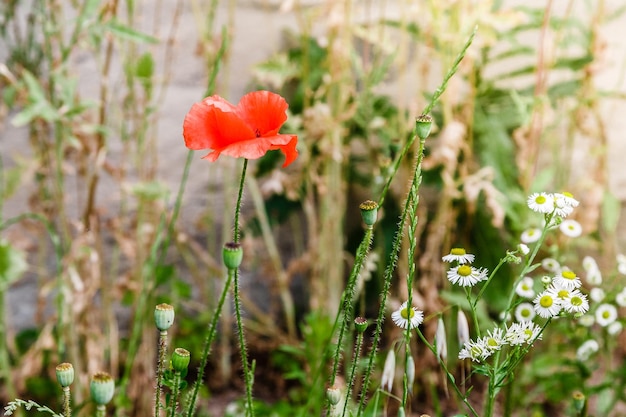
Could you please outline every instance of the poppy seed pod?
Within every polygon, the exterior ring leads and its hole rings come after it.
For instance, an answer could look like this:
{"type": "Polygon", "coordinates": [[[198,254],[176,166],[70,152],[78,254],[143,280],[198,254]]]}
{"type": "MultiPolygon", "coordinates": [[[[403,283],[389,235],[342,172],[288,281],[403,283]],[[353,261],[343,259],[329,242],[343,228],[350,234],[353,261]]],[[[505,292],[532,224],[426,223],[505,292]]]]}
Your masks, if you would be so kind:
{"type": "Polygon", "coordinates": [[[98,372],[92,376],[90,386],[90,390],[91,396],[94,402],[98,405],[104,405],[108,404],[111,400],[114,394],[115,387],[113,378],[109,374],[105,372],[98,372]]]}
{"type": "Polygon", "coordinates": [[[61,363],[56,368],[56,375],[58,383],[64,388],[69,386],[73,383],[74,377],[74,369],[72,364],[68,363],[61,363]]]}
{"type": "Polygon", "coordinates": [[[575,391],[572,395],[573,405],[575,410],[579,413],[583,410],[585,405],[586,399],[585,395],[581,392],[579,391],[575,391]]]}
{"type": "Polygon", "coordinates": [[[427,115],[420,115],[416,121],[416,130],[418,137],[422,140],[426,139],[430,134],[432,128],[432,124],[433,120],[431,116],[427,115]]]}
{"type": "Polygon", "coordinates": [[[326,393],[326,395],[328,400],[332,406],[336,406],[338,404],[341,399],[341,390],[337,387],[333,385],[334,386],[327,388],[326,393]]]}
{"type": "Polygon", "coordinates": [[[178,372],[182,372],[186,371],[188,366],[190,362],[190,353],[188,350],[181,348],[176,348],[172,355],[171,364],[174,371],[178,372]]]}
{"type": "Polygon", "coordinates": [[[169,329],[172,325],[174,321],[175,313],[173,306],[163,303],[156,306],[154,313],[156,327],[161,331],[165,331],[169,329]]]}
{"type": "Polygon", "coordinates": [[[377,219],[378,205],[375,201],[367,200],[362,203],[359,206],[361,213],[363,221],[368,227],[372,227],[375,223],[377,219]]]}
{"type": "Polygon", "coordinates": [[[359,333],[363,333],[367,328],[368,327],[368,323],[366,319],[362,317],[358,317],[354,319],[354,322],[356,329],[359,333]]]}
{"type": "Polygon", "coordinates": [[[222,254],[224,264],[229,270],[236,269],[241,265],[243,257],[243,249],[241,244],[233,242],[229,242],[224,245],[222,254]]]}

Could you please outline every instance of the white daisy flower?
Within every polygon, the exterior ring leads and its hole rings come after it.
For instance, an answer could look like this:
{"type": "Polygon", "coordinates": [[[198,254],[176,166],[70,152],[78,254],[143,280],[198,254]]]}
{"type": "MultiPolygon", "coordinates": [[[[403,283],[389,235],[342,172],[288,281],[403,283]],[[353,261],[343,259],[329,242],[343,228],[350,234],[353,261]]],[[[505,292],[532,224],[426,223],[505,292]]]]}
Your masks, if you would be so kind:
{"type": "Polygon", "coordinates": [[[529,248],[526,244],[522,243],[521,242],[518,246],[518,250],[521,254],[526,255],[527,255],[530,253],[530,249],[529,248]]]}
{"type": "Polygon", "coordinates": [[[618,272],[623,275],[626,275],[626,262],[619,262],[617,266],[618,272]]]}
{"type": "Polygon", "coordinates": [[[523,298],[531,299],[535,297],[534,285],[534,281],[531,277],[527,276],[520,281],[516,287],[515,291],[517,295],[523,298]]]}
{"type": "Polygon", "coordinates": [[[612,323],[607,327],[607,331],[610,335],[615,336],[619,334],[623,330],[623,326],[621,322],[617,321],[616,321],[612,323]]]}
{"type": "Polygon", "coordinates": [[[515,310],[515,317],[518,322],[531,321],[536,315],[532,304],[525,302],[518,305],[515,310]]]}
{"type": "Polygon", "coordinates": [[[520,239],[524,244],[528,244],[533,243],[539,240],[541,236],[541,230],[537,228],[528,228],[521,233],[520,239]]]}
{"type": "Polygon", "coordinates": [[[578,288],[582,285],[580,278],[576,276],[574,272],[570,270],[564,270],[553,278],[553,282],[556,286],[567,288],[565,289],[572,290],[578,288]]]}
{"type": "Polygon", "coordinates": [[[553,278],[547,275],[545,275],[540,278],[541,282],[544,286],[546,288],[553,282],[553,278]]]}
{"type": "Polygon", "coordinates": [[[616,259],[617,263],[626,263],[626,255],[620,253],[616,255],[616,259]]]}
{"type": "Polygon", "coordinates": [[[586,361],[592,354],[596,353],[599,349],[599,345],[597,341],[593,339],[589,339],[582,344],[577,350],[576,355],[578,360],[582,361],[586,361]]]}
{"type": "Polygon", "coordinates": [[[537,314],[543,318],[550,318],[558,315],[561,309],[560,303],[558,298],[554,297],[549,291],[544,291],[536,296],[534,300],[534,307],[537,314]]]}
{"type": "Polygon", "coordinates": [[[548,292],[561,303],[570,297],[571,290],[570,290],[564,286],[560,285],[556,282],[554,282],[546,291],[548,292]]]}
{"type": "Polygon", "coordinates": [[[570,293],[569,297],[562,302],[562,306],[564,310],[570,313],[578,314],[582,314],[586,313],[589,309],[589,304],[586,295],[582,294],[579,290],[575,290],[570,293]]]}
{"type": "Polygon", "coordinates": [[[449,254],[444,256],[442,259],[445,262],[450,262],[448,263],[457,262],[460,264],[471,263],[474,261],[475,255],[466,253],[465,248],[452,248],[449,254]]]}
{"type": "Polygon", "coordinates": [[[574,238],[579,237],[582,233],[582,227],[578,221],[571,219],[567,219],[563,220],[559,226],[559,228],[563,234],[569,237],[574,238]]]}
{"type": "Polygon", "coordinates": [[[590,290],[589,295],[591,299],[592,300],[597,303],[599,303],[603,301],[605,297],[605,292],[602,288],[596,287],[595,287],[590,290]]]}
{"type": "Polygon", "coordinates": [[[582,265],[584,270],[588,272],[588,271],[596,269],[598,269],[598,265],[596,261],[593,257],[589,256],[585,256],[582,261],[582,265]]]}
{"type": "Polygon", "coordinates": [[[512,346],[522,345],[526,343],[531,345],[536,340],[541,339],[541,328],[531,321],[525,321],[523,322],[515,323],[508,327],[505,336],[505,340],[512,346]]]}
{"type": "Polygon", "coordinates": [[[484,345],[489,351],[494,352],[501,349],[502,346],[506,344],[504,337],[504,331],[500,328],[495,328],[488,331],[487,335],[483,337],[483,341],[484,345]]]}
{"type": "Polygon", "coordinates": [[[409,328],[412,329],[416,328],[423,322],[424,316],[422,311],[418,310],[414,307],[409,308],[407,305],[407,302],[404,302],[399,309],[393,312],[391,316],[394,323],[399,327],[405,329],[409,328]]]}
{"type": "Polygon", "coordinates": [[[484,339],[481,339],[474,342],[470,340],[468,343],[466,343],[459,353],[459,359],[471,359],[472,361],[479,362],[483,361],[489,357],[492,353],[484,344],[484,339]]]}
{"type": "Polygon", "coordinates": [[[605,327],[616,321],[618,316],[617,312],[617,308],[612,304],[604,303],[597,307],[595,314],[596,321],[600,326],[605,327]]]}
{"type": "Polygon", "coordinates": [[[553,195],[555,199],[555,201],[559,201],[563,202],[564,205],[567,205],[574,208],[579,206],[579,202],[575,199],[572,194],[566,191],[565,191],[561,193],[554,193],[553,195]]]}
{"type": "Polygon", "coordinates": [[[617,294],[615,300],[617,304],[621,307],[626,307],[626,288],[625,288],[617,294]]]}
{"type": "Polygon", "coordinates": [[[595,319],[593,315],[589,314],[585,314],[578,319],[578,323],[583,326],[586,327],[591,327],[595,323],[595,319]]]}
{"type": "Polygon", "coordinates": [[[483,268],[475,268],[468,265],[460,265],[450,269],[447,273],[447,277],[449,281],[453,284],[457,284],[464,287],[474,286],[477,283],[487,279],[487,270],[483,268]]]}
{"type": "Polygon", "coordinates": [[[561,267],[560,263],[559,263],[556,259],[552,258],[547,257],[549,258],[544,258],[541,262],[542,267],[546,270],[550,272],[556,272],[560,271],[561,267]]]}
{"type": "Polygon", "coordinates": [[[539,213],[543,213],[545,214],[554,212],[554,197],[548,193],[542,192],[540,193],[534,193],[528,197],[527,203],[529,208],[534,211],[539,213]]]}

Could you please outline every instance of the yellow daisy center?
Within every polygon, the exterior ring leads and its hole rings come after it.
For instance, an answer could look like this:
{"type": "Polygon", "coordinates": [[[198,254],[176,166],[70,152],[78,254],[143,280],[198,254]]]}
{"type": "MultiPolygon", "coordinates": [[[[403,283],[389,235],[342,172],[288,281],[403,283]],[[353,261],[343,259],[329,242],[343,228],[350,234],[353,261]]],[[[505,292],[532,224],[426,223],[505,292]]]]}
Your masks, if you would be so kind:
{"type": "Polygon", "coordinates": [[[540,300],[540,305],[545,308],[548,308],[552,306],[553,304],[553,300],[551,296],[549,295],[544,295],[540,300]]]}
{"type": "Polygon", "coordinates": [[[566,290],[561,290],[559,291],[558,291],[557,295],[559,298],[564,299],[568,298],[569,294],[570,293],[566,290]]]}
{"type": "Polygon", "coordinates": [[[472,272],[471,267],[467,265],[463,265],[458,268],[457,273],[461,276],[465,277],[469,276],[472,272]]]}
{"type": "Polygon", "coordinates": [[[545,196],[541,195],[535,198],[535,202],[539,204],[543,204],[547,201],[546,200],[545,196]]]}
{"type": "Polygon", "coordinates": [[[415,313],[415,312],[412,308],[406,307],[401,310],[401,316],[403,319],[407,319],[407,320],[414,317],[415,313]]]}
{"type": "Polygon", "coordinates": [[[466,255],[466,252],[464,248],[452,248],[450,252],[451,255],[462,256],[462,255],[466,255]]]}
{"type": "Polygon", "coordinates": [[[574,272],[570,271],[563,271],[561,275],[564,278],[569,280],[573,280],[576,278],[576,274],[574,272]]]}

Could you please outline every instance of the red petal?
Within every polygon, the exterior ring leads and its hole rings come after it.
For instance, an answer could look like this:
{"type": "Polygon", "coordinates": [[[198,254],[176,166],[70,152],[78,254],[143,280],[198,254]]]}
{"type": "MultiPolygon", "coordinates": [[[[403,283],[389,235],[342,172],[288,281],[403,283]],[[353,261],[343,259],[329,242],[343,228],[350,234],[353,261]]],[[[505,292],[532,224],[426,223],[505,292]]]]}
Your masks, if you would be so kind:
{"type": "Polygon", "coordinates": [[[289,137],[289,142],[285,145],[281,145],[277,146],[285,156],[285,161],[282,167],[284,168],[293,162],[298,156],[298,152],[296,148],[297,144],[297,135],[280,135],[289,137]]]}
{"type": "Polygon", "coordinates": [[[269,136],[276,135],[282,125],[287,119],[286,112],[288,105],[284,98],[277,94],[267,91],[257,91],[249,93],[242,97],[237,107],[237,113],[255,132],[259,136],[269,136]]]}
{"type": "Polygon", "coordinates": [[[194,104],[185,118],[183,125],[183,134],[187,148],[195,150],[206,149],[221,150],[234,142],[253,138],[257,137],[255,133],[236,113],[232,112],[233,107],[223,99],[215,101],[213,97],[211,97],[202,102],[194,104]]]}

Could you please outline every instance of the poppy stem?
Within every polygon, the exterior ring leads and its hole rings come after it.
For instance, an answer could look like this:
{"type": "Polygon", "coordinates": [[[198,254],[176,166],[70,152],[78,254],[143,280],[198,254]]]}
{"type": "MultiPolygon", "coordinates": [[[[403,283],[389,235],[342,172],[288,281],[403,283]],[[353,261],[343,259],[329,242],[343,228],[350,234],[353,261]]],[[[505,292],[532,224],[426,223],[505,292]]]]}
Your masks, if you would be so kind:
{"type": "Polygon", "coordinates": [[[248,163],[248,159],[244,158],[244,162],[241,175],[240,181],[237,201],[235,209],[234,223],[233,240],[234,244],[239,242],[240,234],[239,217],[241,209],[241,204],[243,193],[244,184],[247,168],[248,163]]]}

